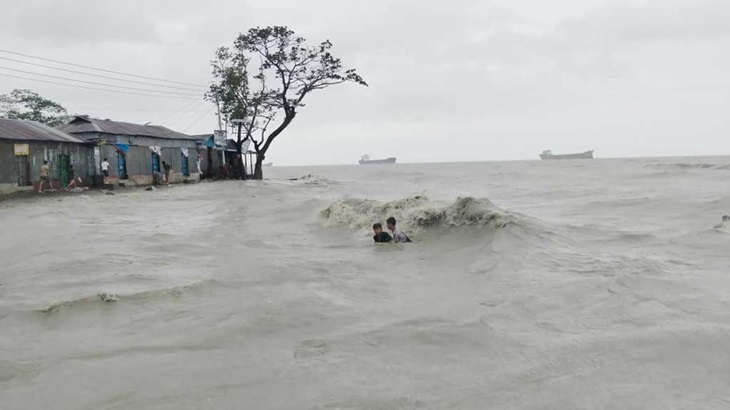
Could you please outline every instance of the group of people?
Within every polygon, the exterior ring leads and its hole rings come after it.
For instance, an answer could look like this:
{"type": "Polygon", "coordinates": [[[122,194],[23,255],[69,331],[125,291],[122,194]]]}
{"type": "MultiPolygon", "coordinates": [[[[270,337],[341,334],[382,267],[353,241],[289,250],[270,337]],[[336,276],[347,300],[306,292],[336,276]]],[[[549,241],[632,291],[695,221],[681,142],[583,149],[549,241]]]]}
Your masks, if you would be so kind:
{"type": "MultiPolygon", "coordinates": [[[[47,188],[53,190],[53,186],[50,177],[50,166],[48,161],[44,160],[39,170],[40,179],[38,187],[38,192],[43,193],[47,188]]],[[[68,185],[66,186],[66,190],[78,188],[81,183],[82,185],[82,180],[75,172],[73,164],[69,163],[67,167],[68,185]]],[[[100,165],[104,185],[107,185],[109,180],[111,166],[107,158],[104,158],[100,165]]],[[[164,173],[164,183],[170,184],[171,173],[172,173],[170,164],[163,161],[162,166],[164,173]]]]}
{"type": "Polygon", "coordinates": [[[376,243],[409,243],[413,241],[403,232],[397,229],[396,226],[397,220],[393,217],[389,217],[386,222],[387,228],[391,233],[383,231],[382,223],[374,223],[373,228],[374,234],[373,238],[376,243]]]}
{"type": "MultiPolygon", "coordinates": [[[[40,167],[40,179],[38,189],[38,193],[46,192],[44,188],[47,184],[49,189],[53,190],[53,186],[50,179],[50,166],[48,161],[44,160],[42,165],[40,167]]],[[[82,179],[76,175],[74,169],[73,164],[69,163],[67,167],[67,171],[68,183],[65,189],[68,190],[78,188],[78,185],[82,183],[82,179]]]]}

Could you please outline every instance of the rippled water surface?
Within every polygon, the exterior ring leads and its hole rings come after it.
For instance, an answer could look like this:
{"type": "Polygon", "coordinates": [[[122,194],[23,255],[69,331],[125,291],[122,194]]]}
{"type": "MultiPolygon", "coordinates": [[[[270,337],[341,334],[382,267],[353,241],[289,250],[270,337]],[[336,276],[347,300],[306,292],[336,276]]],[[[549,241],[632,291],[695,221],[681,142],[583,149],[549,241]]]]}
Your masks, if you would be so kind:
{"type": "Polygon", "coordinates": [[[95,193],[0,201],[0,408],[15,409],[551,409],[726,409],[730,407],[730,225],[722,225],[722,215],[730,213],[730,157],[291,168],[268,168],[267,181],[204,183],[152,191],[126,190],[112,196],[95,193]],[[409,245],[373,245],[369,226],[392,215],[416,242],[409,245]]]}

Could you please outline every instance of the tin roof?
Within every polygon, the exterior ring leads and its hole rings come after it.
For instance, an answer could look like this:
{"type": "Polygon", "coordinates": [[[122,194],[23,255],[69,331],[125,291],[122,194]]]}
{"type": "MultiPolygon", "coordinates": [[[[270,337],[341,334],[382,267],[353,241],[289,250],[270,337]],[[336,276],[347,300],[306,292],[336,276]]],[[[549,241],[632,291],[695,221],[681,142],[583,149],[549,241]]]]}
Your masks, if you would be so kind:
{"type": "Polygon", "coordinates": [[[134,136],[168,139],[174,139],[195,140],[196,137],[174,131],[162,126],[152,125],[142,125],[130,123],[97,119],[84,116],[79,116],[67,124],[58,127],[59,130],[72,134],[95,133],[115,135],[134,136]]]}
{"type": "Polygon", "coordinates": [[[0,119],[0,139],[7,140],[40,141],[52,141],[76,143],[85,143],[87,142],[59,130],[34,121],[11,119],[0,119]]]}
{"type": "Polygon", "coordinates": [[[203,134],[191,135],[197,140],[206,140],[214,137],[214,134],[210,133],[208,134],[203,134]]]}

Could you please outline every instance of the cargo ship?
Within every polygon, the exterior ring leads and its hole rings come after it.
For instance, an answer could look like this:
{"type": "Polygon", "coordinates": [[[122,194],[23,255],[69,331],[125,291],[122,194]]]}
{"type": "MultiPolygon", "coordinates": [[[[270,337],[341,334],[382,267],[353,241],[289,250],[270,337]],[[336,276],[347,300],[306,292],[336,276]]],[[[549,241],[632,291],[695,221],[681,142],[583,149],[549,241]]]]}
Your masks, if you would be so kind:
{"type": "Polygon", "coordinates": [[[582,153],[566,154],[554,154],[549,150],[544,150],[540,155],[541,160],[564,159],[593,159],[593,150],[587,151],[582,153]]]}
{"type": "Polygon", "coordinates": [[[394,164],[396,163],[396,159],[395,157],[391,157],[383,159],[370,159],[369,155],[363,155],[359,161],[360,166],[361,165],[366,165],[389,164],[394,164]]]}

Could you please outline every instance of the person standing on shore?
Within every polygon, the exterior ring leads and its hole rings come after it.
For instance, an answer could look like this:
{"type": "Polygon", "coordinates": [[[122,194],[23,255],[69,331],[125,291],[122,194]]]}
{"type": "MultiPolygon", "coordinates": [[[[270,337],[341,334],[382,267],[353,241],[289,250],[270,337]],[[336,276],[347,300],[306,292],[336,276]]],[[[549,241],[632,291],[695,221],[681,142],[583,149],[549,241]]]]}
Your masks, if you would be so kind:
{"type": "Polygon", "coordinates": [[[101,164],[101,170],[104,178],[103,182],[105,186],[108,182],[109,173],[109,169],[110,165],[107,158],[104,158],[103,162],[101,164]]]}
{"type": "Polygon", "coordinates": [[[73,188],[78,188],[78,183],[82,183],[82,182],[81,178],[76,176],[74,168],[72,164],[69,164],[68,169],[68,174],[69,182],[66,188],[67,190],[73,188]]]}
{"type": "Polygon", "coordinates": [[[44,164],[40,166],[40,180],[39,184],[38,193],[43,193],[43,187],[47,182],[49,186],[52,190],[52,186],[49,178],[50,168],[47,160],[44,160],[43,163],[44,164]]]}

